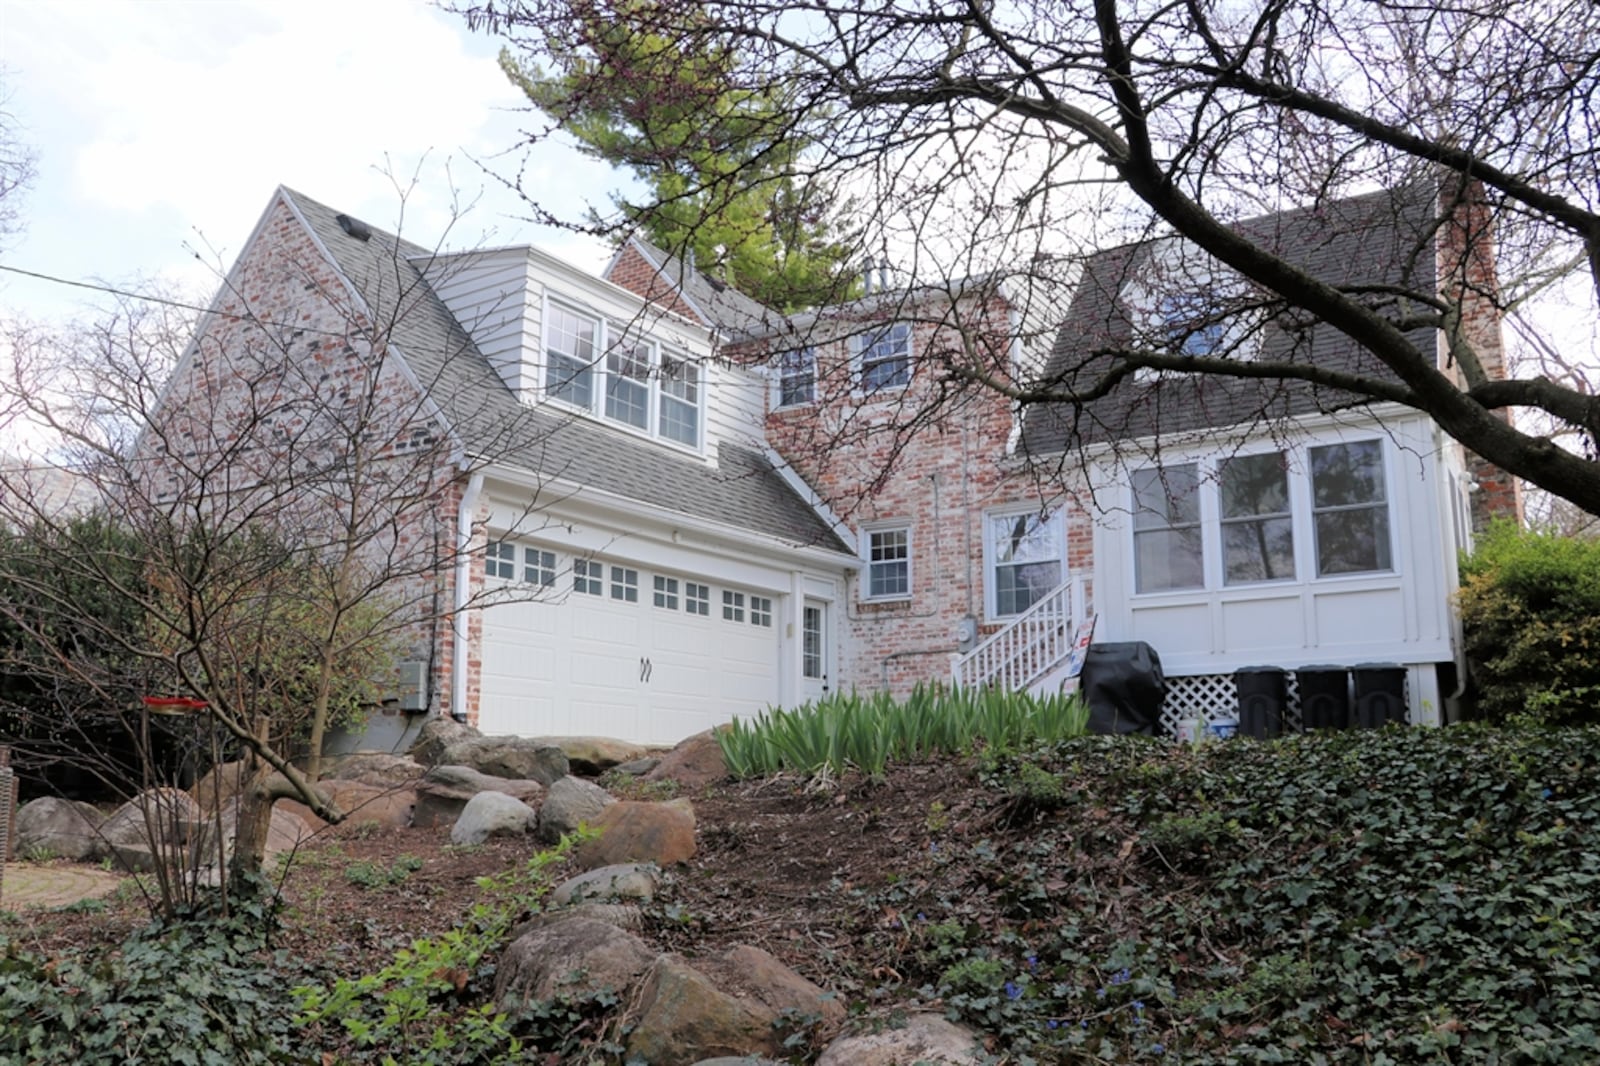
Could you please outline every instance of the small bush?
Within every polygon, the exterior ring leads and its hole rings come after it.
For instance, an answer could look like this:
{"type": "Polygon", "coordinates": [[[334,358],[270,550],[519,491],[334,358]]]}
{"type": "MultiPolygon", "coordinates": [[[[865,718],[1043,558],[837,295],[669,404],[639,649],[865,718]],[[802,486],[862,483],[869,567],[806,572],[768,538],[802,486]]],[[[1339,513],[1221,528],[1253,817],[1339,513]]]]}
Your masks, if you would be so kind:
{"type": "Polygon", "coordinates": [[[1476,553],[1463,561],[1460,606],[1465,631],[1466,649],[1478,688],[1478,711],[1482,717],[1497,721],[1520,719],[1553,725],[1600,724],[1600,540],[1581,540],[1553,534],[1521,531],[1509,522],[1493,526],[1479,541],[1476,553]]]}

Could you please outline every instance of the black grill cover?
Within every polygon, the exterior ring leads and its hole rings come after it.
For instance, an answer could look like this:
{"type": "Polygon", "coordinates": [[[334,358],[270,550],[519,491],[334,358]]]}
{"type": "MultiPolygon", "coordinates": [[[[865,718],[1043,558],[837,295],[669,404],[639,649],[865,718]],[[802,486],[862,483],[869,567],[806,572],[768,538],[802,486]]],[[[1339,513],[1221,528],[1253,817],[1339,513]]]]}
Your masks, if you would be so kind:
{"type": "Polygon", "coordinates": [[[1160,713],[1165,695],[1164,676],[1156,650],[1145,642],[1095,643],[1089,647],[1081,675],[1079,689],[1089,706],[1088,732],[1096,734],[1120,734],[1139,733],[1155,736],[1159,731],[1160,713]]]}

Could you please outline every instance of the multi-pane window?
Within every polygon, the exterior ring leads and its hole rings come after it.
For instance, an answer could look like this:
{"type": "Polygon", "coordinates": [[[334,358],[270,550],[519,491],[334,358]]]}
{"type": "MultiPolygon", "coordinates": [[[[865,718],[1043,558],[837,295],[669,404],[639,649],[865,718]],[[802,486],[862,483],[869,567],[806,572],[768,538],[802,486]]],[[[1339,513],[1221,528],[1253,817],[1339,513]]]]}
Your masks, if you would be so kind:
{"type": "Polygon", "coordinates": [[[909,597],[910,593],[910,527],[898,527],[868,530],[866,534],[866,596],[870,599],[909,597]]]}
{"type": "Polygon", "coordinates": [[[1381,441],[1368,441],[1309,448],[1309,462],[1312,486],[1313,517],[1319,576],[1390,570],[1393,564],[1381,441]]]}
{"type": "Polygon", "coordinates": [[[662,355],[660,367],[660,393],[659,432],[662,437],[693,447],[699,444],[699,425],[700,397],[699,370],[696,364],[684,359],[662,355]]]}
{"type": "Polygon", "coordinates": [[[1166,295],[1160,300],[1160,314],[1172,347],[1181,355],[1197,357],[1220,355],[1225,345],[1227,332],[1226,323],[1222,317],[1223,297],[1210,290],[1166,295]]]}
{"type": "Polygon", "coordinates": [[[862,391],[873,391],[904,386],[910,381],[911,371],[910,328],[906,323],[894,323],[853,338],[859,384],[862,391]]]}
{"type": "Polygon", "coordinates": [[[1219,464],[1220,517],[1225,585],[1294,578],[1295,574],[1294,541],[1286,455],[1280,452],[1230,458],[1219,464]]]}
{"type": "Polygon", "coordinates": [[[802,673],[804,678],[814,680],[824,678],[824,617],[821,607],[807,605],[803,608],[802,631],[802,673]]]}
{"type": "MultiPolygon", "coordinates": [[[[649,407],[651,346],[643,341],[620,341],[611,348],[606,359],[605,416],[641,429],[648,429],[650,412],[649,407]]],[[[614,333],[620,334],[622,330],[613,326],[614,333]]]]}
{"type": "Polygon", "coordinates": [[[814,348],[806,347],[783,352],[778,358],[779,384],[778,406],[789,406],[812,403],[816,397],[816,360],[814,348]]]}
{"type": "Polygon", "coordinates": [[[763,627],[771,627],[773,623],[772,601],[769,597],[751,596],[749,601],[750,619],[752,625],[763,627]]]}
{"type": "Polygon", "coordinates": [[[598,328],[598,322],[558,305],[550,305],[546,332],[547,365],[546,374],[546,393],[551,397],[585,408],[591,407],[593,398],[593,377],[598,328]]]}
{"type": "Polygon", "coordinates": [[[1191,463],[1133,471],[1134,512],[1133,517],[1136,590],[1141,593],[1204,587],[1204,574],[1200,518],[1198,465],[1191,463]]]}
{"type": "Polygon", "coordinates": [[[722,593],[722,613],[724,620],[739,622],[744,621],[745,609],[745,593],[725,589],[722,593]]]}
{"type": "Polygon", "coordinates": [[[637,570],[613,565],[611,569],[611,576],[610,597],[614,600],[619,600],[627,602],[637,602],[639,594],[639,576],[637,570]]]}
{"type": "Polygon", "coordinates": [[[678,579],[655,574],[653,579],[654,585],[653,600],[654,606],[677,611],[679,603],[679,584],[678,579]]]}
{"type": "Polygon", "coordinates": [[[509,542],[489,542],[485,549],[484,562],[485,576],[493,578],[515,579],[516,547],[509,542]]]}
{"type": "Polygon", "coordinates": [[[530,547],[524,547],[524,568],[523,581],[541,587],[554,587],[557,577],[555,552],[530,547]]]}
{"type": "Polygon", "coordinates": [[[599,596],[603,594],[603,584],[604,566],[599,561],[578,559],[573,562],[573,591],[579,594],[599,596]]]}
{"type": "Polygon", "coordinates": [[[692,582],[685,582],[684,590],[684,609],[686,613],[704,616],[709,616],[710,590],[708,585],[692,582]]]}
{"type": "Polygon", "coordinates": [[[994,592],[993,610],[996,617],[1021,614],[1062,582],[1062,526],[1059,512],[1044,517],[1035,511],[987,516],[991,581],[994,592]]]}

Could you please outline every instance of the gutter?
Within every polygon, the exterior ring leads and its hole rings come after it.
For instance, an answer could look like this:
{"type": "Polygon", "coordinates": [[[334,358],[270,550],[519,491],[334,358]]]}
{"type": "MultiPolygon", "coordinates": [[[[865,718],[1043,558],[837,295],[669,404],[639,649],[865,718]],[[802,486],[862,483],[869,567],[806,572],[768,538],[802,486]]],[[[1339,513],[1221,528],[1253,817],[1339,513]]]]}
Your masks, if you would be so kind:
{"type": "Polygon", "coordinates": [[[467,722],[467,648],[469,637],[466,609],[470,600],[470,578],[472,525],[484,479],[483,473],[479,470],[471,475],[459,507],[455,567],[454,598],[452,616],[452,657],[450,714],[458,722],[467,722]]]}

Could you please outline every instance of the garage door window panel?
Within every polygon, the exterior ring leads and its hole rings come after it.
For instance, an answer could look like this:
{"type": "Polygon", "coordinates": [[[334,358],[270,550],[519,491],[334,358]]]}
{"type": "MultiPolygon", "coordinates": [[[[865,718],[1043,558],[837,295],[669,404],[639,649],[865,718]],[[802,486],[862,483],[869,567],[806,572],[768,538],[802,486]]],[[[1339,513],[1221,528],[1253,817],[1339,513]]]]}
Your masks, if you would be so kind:
{"type": "Polygon", "coordinates": [[[630,603],[638,601],[639,589],[639,576],[637,570],[613,565],[611,569],[611,599],[630,603]]]}
{"type": "Polygon", "coordinates": [[[499,579],[514,580],[516,573],[516,547],[508,541],[489,542],[485,547],[484,560],[485,577],[499,579]]]}
{"type": "Polygon", "coordinates": [[[602,564],[593,560],[578,559],[574,561],[573,572],[573,591],[578,594],[598,596],[603,595],[603,580],[604,568],[602,564]]]}
{"type": "Polygon", "coordinates": [[[745,597],[743,593],[725,589],[722,594],[722,611],[724,620],[743,623],[745,615],[745,597]]]}
{"type": "Polygon", "coordinates": [[[685,589],[684,609],[686,613],[701,616],[709,616],[710,610],[710,589],[707,585],[694,582],[685,582],[685,589]]]}
{"type": "Polygon", "coordinates": [[[653,581],[654,585],[653,602],[655,607],[677,611],[679,604],[679,583],[678,579],[655,574],[653,581]]]}

